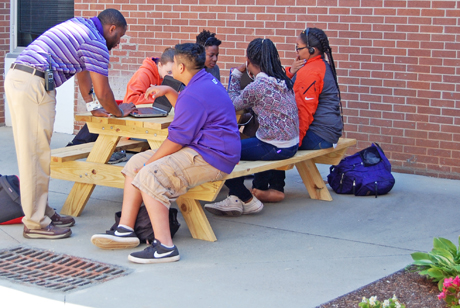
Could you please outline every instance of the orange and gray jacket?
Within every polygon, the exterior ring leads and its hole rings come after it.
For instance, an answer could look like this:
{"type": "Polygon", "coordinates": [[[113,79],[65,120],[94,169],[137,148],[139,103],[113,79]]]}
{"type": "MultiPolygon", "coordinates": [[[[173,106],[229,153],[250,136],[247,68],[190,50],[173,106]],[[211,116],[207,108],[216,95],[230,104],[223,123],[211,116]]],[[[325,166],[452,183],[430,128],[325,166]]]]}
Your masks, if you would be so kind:
{"type": "MultiPolygon", "coordinates": [[[[308,60],[304,66],[296,72],[294,86],[295,97],[298,109],[299,117],[299,132],[300,146],[306,134],[307,130],[311,129],[314,133],[330,143],[337,143],[342,134],[343,125],[340,110],[340,101],[337,86],[331,68],[321,55],[319,55],[308,60]]],[[[286,73],[289,78],[293,79],[294,75],[290,73],[290,67],[286,67],[286,73]]]]}

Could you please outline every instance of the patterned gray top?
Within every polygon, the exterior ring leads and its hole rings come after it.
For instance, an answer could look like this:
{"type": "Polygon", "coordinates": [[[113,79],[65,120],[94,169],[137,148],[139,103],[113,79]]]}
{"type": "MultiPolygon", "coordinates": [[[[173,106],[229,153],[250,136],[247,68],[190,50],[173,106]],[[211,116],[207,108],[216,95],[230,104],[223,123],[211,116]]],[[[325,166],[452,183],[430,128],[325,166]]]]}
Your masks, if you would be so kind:
{"type": "Polygon", "coordinates": [[[256,138],[280,148],[286,148],[294,146],[299,143],[299,131],[298,112],[293,91],[288,90],[284,80],[281,81],[262,72],[258,74],[253,82],[246,86],[244,90],[240,90],[240,82],[242,74],[239,70],[234,68],[228,89],[229,95],[237,111],[248,108],[252,108],[254,112],[258,115],[259,127],[256,134],[256,138]]]}

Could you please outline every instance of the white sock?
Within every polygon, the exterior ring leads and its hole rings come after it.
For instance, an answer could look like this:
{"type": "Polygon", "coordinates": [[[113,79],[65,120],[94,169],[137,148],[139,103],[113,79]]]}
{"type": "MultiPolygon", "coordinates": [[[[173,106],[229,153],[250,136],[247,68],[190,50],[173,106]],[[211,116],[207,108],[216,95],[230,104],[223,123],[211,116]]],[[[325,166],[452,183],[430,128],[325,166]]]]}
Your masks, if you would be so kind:
{"type": "Polygon", "coordinates": [[[119,224],[118,227],[122,227],[132,232],[134,231],[133,228],[130,227],[122,224],[119,224]]]}
{"type": "Polygon", "coordinates": [[[163,247],[171,249],[174,248],[174,244],[171,246],[164,245],[162,242],[161,244],[163,247]]]}

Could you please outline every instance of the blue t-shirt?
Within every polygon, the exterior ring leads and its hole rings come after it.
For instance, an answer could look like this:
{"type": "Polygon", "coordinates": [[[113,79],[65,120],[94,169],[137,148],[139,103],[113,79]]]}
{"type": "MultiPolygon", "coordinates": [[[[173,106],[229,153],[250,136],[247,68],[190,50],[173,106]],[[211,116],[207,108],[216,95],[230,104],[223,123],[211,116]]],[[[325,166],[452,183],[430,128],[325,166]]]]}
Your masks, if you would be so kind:
{"type": "Polygon", "coordinates": [[[168,129],[169,133],[167,138],[171,141],[181,145],[190,147],[199,153],[207,163],[220,170],[226,173],[231,173],[234,167],[240,161],[241,145],[240,138],[234,108],[231,100],[222,84],[214,77],[203,69],[193,76],[185,89],[181,91],[176,102],[174,119],[168,129]]]}

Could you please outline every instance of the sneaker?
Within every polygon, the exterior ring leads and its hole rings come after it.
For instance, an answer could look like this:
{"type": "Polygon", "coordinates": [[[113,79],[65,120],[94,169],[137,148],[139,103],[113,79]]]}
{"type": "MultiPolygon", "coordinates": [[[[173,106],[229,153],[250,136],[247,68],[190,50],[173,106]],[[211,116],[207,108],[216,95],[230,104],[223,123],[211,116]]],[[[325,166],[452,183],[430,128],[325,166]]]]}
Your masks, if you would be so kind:
{"type": "Polygon", "coordinates": [[[254,196],[253,196],[252,200],[246,203],[243,202],[243,214],[251,214],[260,212],[263,208],[263,203],[254,196]]]}
{"type": "Polygon", "coordinates": [[[91,237],[91,242],[96,246],[102,249],[119,249],[132,248],[136,247],[141,243],[135,232],[128,230],[123,227],[118,226],[115,231],[109,230],[104,234],[96,234],[91,237]]]}
{"type": "Polygon", "coordinates": [[[52,222],[47,227],[39,229],[28,229],[24,224],[24,229],[23,234],[24,238],[35,239],[58,239],[70,237],[70,236],[72,232],[70,228],[64,228],[55,226],[52,222]]]}
{"type": "Polygon", "coordinates": [[[75,220],[73,217],[67,216],[61,216],[56,212],[50,218],[52,222],[53,225],[59,227],[71,227],[75,224],[75,220]]]}
{"type": "Polygon", "coordinates": [[[158,240],[154,240],[153,243],[142,251],[132,253],[128,256],[128,260],[134,263],[146,264],[157,263],[161,263],[172,262],[180,260],[180,256],[177,247],[168,248],[162,245],[158,240]]]}
{"type": "Polygon", "coordinates": [[[108,164],[116,164],[118,163],[127,161],[128,159],[126,155],[126,151],[122,150],[123,151],[115,152],[114,152],[108,162],[108,164]]]}
{"type": "Polygon", "coordinates": [[[205,204],[204,208],[211,213],[215,215],[228,216],[234,217],[239,216],[243,213],[243,202],[237,196],[231,195],[222,201],[211,204],[205,204]]]}

